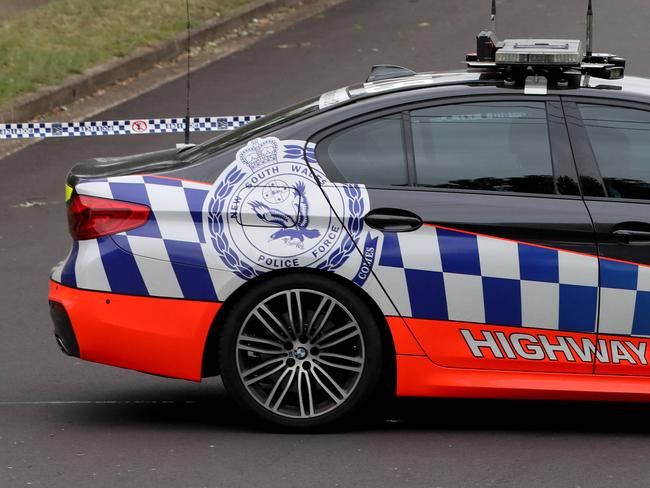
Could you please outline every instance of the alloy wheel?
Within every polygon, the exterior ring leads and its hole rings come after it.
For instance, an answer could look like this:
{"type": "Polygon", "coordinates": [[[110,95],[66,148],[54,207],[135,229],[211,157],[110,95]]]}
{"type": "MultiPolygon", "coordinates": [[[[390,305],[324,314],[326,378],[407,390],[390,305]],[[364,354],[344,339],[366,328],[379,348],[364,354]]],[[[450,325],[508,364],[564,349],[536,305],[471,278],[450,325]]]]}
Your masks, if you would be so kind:
{"type": "Polygon", "coordinates": [[[236,341],[236,361],[239,378],[250,395],[267,410],[275,414],[292,418],[314,418],[333,410],[346,401],[354,391],[362,374],[365,363],[363,335],[356,318],[341,302],[326,294],[318,291],[305,289],[291,289],[270,296],[254,307],[242,324],[236,341]]]}

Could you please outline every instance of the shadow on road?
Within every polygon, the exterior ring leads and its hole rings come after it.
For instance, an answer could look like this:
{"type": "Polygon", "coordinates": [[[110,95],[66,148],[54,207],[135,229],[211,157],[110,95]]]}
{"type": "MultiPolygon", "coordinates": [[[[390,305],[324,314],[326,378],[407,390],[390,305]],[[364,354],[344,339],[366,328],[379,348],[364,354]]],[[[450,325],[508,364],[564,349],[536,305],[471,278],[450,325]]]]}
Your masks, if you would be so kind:
{"type": "MultiPolygon", "coordinates": [[[[398,399],[386,408],[381,420],[366,426],[362,430],[376,432],[391,432],[403,430],[440,431],[483,431],[583,433],[627,433],[646,434],[650,432],[650,424],[647,420],[650,413],[650,404],[615,403],[489,400],[453,399],[398,399]]],[[[77,425],[126,428],[133,427],[156,429],[210,429],[246,432],[258,432],[263,426],[254,424],[232,401],[223,389],[207,387],[205,393],[195,393],[189,398],[183,392],[178,399],[168,388],[161,392],[149,391],[142,403],[120,403],[112,405],[69,405],[69,413],[77,425]],[[167,398],[165,402],[153,403],[157,398],[167,398]]]]}
{"type": "Polygon", "coordinates": [[[412,429],[493,431],[564,432],[623,433],[630,432],[644,434],[650,432],[650,425],[647,421],[650,405],[631,403],[566,402],[552,401],[490,400],[455,399],[398,399],[395,404],[388,421],[399,428],[412,429]]]}

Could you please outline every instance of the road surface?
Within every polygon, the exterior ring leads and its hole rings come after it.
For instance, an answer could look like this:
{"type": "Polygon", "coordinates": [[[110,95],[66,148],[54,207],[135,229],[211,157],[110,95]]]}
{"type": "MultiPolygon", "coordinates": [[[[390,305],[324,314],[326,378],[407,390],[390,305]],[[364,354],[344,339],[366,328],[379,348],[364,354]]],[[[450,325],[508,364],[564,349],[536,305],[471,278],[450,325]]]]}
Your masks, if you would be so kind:
{"type": "MultiPolygon", "coordinates": [[[[292,435],[258,432],[250,427],[225,394],[218,379],[195,384],[85,363],[61,355],[53,339],[47,304],[47,278],[50,267],[65,256],[70,244],[64,212],[63,183],[67,170],[76,160],[103,155],[119,155],[165,148],[180,141],[181,135],[83,138],[40,142],[0,161],[0,332],[0,487],[231,487],[394,486],[449,487],[647,486],[650,467],[650,405],[412,400],[398,402],[390,418],[368,430],[320,435],[292,435]]],[[[324,13],[267,38],[244,51],[211,64],[193,74],[193,103],[198,115],[263,113],[337,87],[364,80],[372,64],[393,63],[419,70],[458,69],[465,52],[473,50],[476,31],[488,25],[488,0],[349,0],[324,13]]],[[[628,58],[629,74],[650,75],[647,52],[650,5],[644,0],[596,1],[595,50],[612,51],[628,58]]],[[[532,36],[583,38],[585,1],[501,0],[498,26],[501,37],[532,36]]],[[[177,80],[96,117],[106,119],[177,116],[184,112],[184,80],[177,80]]]]}

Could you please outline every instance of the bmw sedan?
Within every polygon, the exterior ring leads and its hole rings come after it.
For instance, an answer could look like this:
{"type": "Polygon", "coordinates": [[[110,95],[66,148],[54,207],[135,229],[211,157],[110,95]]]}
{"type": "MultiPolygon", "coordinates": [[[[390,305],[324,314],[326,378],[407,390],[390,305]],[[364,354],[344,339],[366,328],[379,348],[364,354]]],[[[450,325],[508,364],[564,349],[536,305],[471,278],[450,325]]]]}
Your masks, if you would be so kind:
{"type": "Polygon", "coordinates": [[[197,146],[119,158],[104,158],[78,163],[67,177],[66,192],[72,251],[51,273],[49,299],[56,339],[65,353],[86,360],[194,382],[220,374],[229,393],[253,417],[287,428],[310,428],[358,419],[389,396],[648,401],[650,397],[648,341],[650,332],[650,79],[599,80],[583,76],[577,84],[551,83],[535,90],[494,73],[397,73],[331,92],[272,114],[197,146]]]}

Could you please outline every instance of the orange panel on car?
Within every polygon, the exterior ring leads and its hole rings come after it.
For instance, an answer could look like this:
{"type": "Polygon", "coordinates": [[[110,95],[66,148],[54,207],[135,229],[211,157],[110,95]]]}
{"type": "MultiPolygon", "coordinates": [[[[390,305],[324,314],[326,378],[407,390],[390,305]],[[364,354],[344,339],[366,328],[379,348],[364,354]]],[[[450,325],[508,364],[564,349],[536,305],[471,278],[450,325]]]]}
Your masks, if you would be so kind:
{"type": "Polygon", "coordinates": [[[200,381],[204,347],[208,332],[220,307],[221,303],[123,295],[70,288],[51,281],[49,299],[62,304],[68,314],[78,342],[82,359],[159,375],[200,381]]]}

